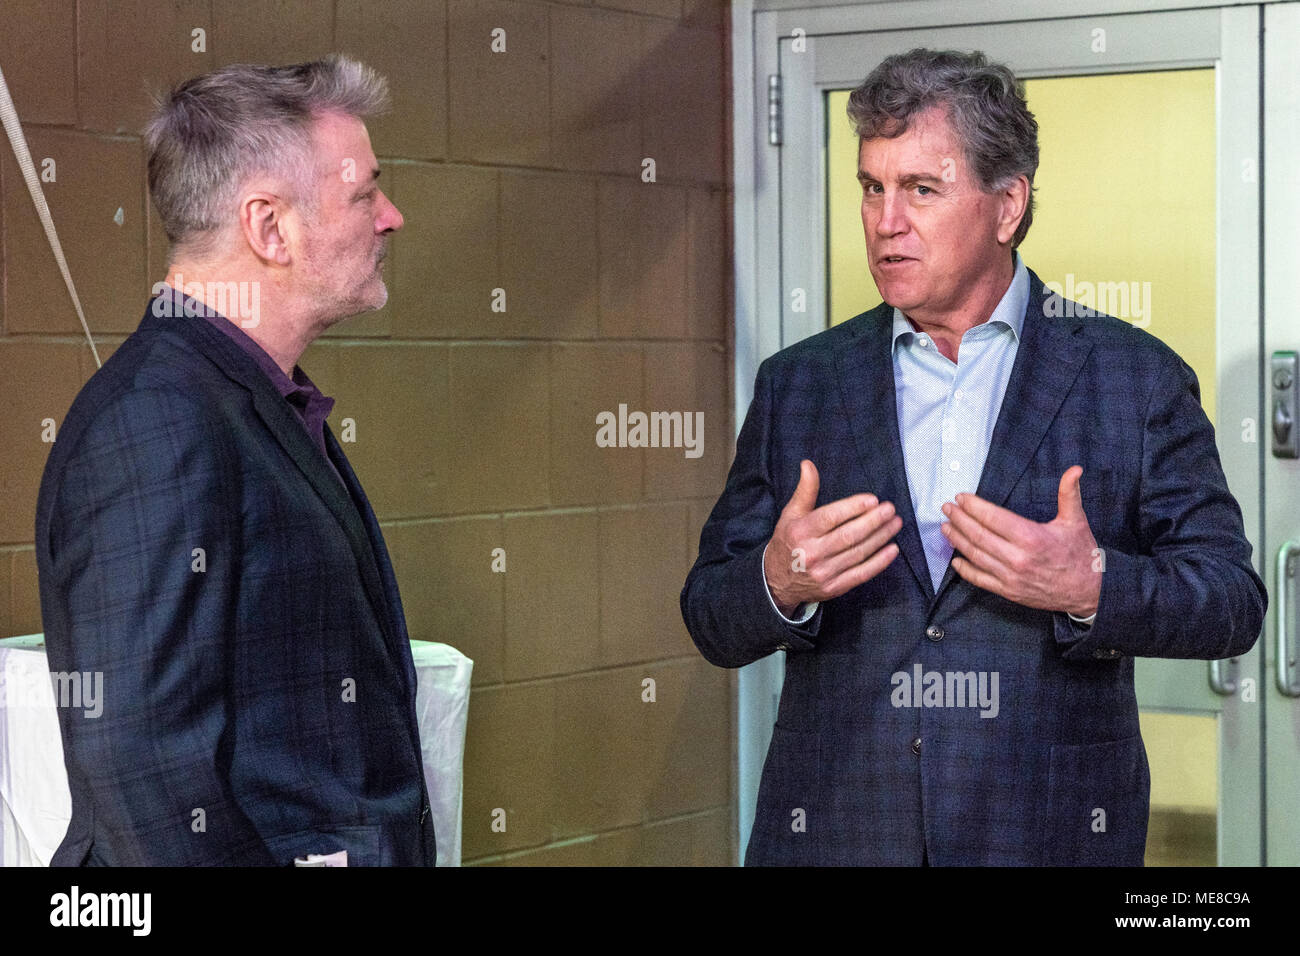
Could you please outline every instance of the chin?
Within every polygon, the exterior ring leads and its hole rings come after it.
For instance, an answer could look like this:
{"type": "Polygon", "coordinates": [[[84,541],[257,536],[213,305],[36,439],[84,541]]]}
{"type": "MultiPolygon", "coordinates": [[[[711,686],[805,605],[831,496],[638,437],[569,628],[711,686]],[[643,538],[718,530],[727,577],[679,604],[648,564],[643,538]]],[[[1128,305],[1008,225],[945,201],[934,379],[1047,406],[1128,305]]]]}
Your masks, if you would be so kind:
{"type": "Polygon", "coordinates": [[[331,316],[321,323],[320,327],[322,331],[356,316],[375,311],[381,308],[386,304],[388,296],[387,289],[381,284],[379,291],[368,295],[340,302],[331,316]]]}
{"type": "Polygon", "coordinates": [[[890,306],[905,309],[909,306],[903,303],[911,298],[899,284],[877,279],[875,283],[882,300],[890,306]]]}
{"type": "Polygon", "coordinates": [[[380,279],[373,287],[368,288],[361,294],[351,299],[348,305],[350,310],[344,318],[350,317],[378,310],[384,307],[388,300],[389,294],[384,282],[380,279]]]}

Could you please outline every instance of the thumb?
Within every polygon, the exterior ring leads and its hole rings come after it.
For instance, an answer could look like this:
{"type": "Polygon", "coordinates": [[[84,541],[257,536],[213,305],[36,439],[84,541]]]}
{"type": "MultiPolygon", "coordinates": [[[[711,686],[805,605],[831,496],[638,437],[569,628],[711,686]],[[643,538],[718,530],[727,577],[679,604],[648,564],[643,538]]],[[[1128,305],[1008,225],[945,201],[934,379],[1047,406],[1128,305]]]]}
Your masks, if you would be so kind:
{"type": "Polygon", "coordinates": [[[812,461],[806,459],[801,461],[801,473],[799,482],[786,507],[786,511],[796,516],[801,516],[814,510],[818,496],[820,480],[818,471],[812,461]]]}
{"type": "Polygon", "coordinates": [[[1083,509],[1080,487],[1080,479],[1083,473],[1082,467],[1077,465],[1070,468],[1063,474],[1058,491],[1058,519],[1076,519],[1081,518],[1086,521],[1086,516],[1083,509]]]}

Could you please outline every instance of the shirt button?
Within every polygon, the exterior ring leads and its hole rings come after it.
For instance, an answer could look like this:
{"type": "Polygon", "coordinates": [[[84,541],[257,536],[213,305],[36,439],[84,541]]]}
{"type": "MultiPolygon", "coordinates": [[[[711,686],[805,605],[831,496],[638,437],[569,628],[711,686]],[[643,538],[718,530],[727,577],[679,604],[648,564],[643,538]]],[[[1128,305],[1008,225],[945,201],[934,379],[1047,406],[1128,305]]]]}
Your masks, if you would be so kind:
{"type": "Polygon", "coordinates": [[[943,640],[946,631],[941,626],[935,625],[931,625],[926,630],[926,635],[931,641],[936,642],[943,640]]]}
{"type": "Polygon", "coordinates": [[[920,345],[924,348],[928,348],[930,345],[930,339],[926,335],[921,335],[918,340],[920,345]]]}
{"type": "Polygon", "coordinates": [[[957,389],[954,393],[954,397],[959,400],[963,398],[963,390],[957,389]]]}
{"type": "Polygon", "coordinates": [[[916,737],[911,742],[911,749],[914,754],[920,755],[921,751],[921,744],[922,742],[920,737],[916,737]]]}
{"type": "Polygon", "coordinates": [[[951,460],[949,466],[950,470],[954,472],[958,471],[960,467],[960,464],[958,460],[951,460]]]}

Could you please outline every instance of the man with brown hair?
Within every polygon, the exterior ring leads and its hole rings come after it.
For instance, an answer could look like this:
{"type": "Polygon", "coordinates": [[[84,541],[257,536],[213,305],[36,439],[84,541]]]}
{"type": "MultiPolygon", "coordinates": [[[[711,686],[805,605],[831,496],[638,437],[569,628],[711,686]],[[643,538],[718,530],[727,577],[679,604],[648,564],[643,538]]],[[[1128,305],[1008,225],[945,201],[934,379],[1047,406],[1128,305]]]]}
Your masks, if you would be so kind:
{"type": "Polygon", "coordinates": [[[1015,251],[1030,226],[1038,129],[1012,71],[975,53],[915,50],[884,60],[851,95],[849,113],[859,135],[861,210],[870,268],[885,303],[763,361],[725,490],[708,520],[681,601],[687,627],[706,659],[736,668],[779,650],[787,652],[784,689],[762,778],[747,864],[1009,865],[1064,864],[1142,865],[1151,787],[1133,683],[1137,656],[1215,659],[1244,654],[1258,637],[1267,602],[1190,368],[1168,346],[1127,323],[1061,303],[1015,251]]]}

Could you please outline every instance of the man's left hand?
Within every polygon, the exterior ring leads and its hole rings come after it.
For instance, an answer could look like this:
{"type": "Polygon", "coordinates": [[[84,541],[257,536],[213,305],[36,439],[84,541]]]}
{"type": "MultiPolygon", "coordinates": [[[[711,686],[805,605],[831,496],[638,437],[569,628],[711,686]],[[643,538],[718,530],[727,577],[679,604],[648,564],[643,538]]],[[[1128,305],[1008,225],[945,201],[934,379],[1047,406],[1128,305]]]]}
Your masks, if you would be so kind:
{"type": "Polygon", "coordinates": [[[945,503],[941,508],[950,521],[940,526],[959,555],[952,557],[954,572],[971,583],[1024,606],[1051,611],[1065,611],[1083,619],[1096,612],[1101,588],[1101,573],[1095,569],[1097,544],[1084,513],[1079,484],[1084,469],[1076,465],[1063,473],[1058,492],[1058,516],[1049,523],[1035,522],[969,493],[956,495],[955,503],[945,503]]]}

